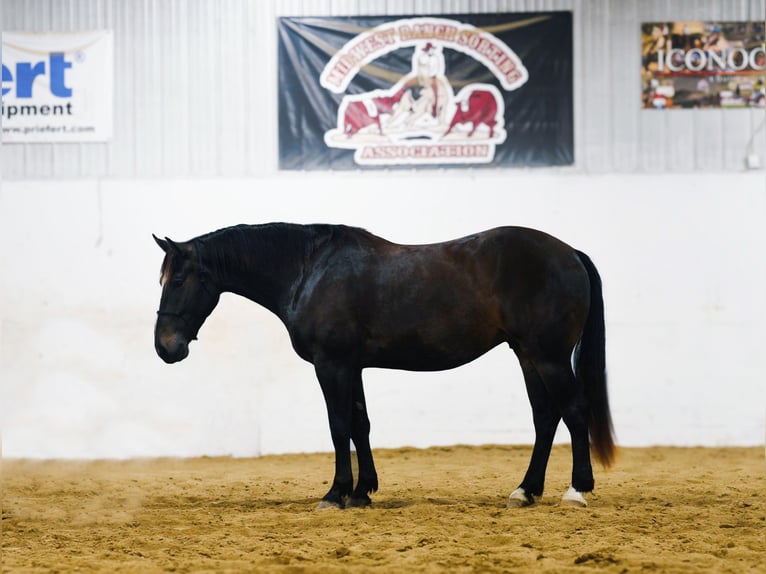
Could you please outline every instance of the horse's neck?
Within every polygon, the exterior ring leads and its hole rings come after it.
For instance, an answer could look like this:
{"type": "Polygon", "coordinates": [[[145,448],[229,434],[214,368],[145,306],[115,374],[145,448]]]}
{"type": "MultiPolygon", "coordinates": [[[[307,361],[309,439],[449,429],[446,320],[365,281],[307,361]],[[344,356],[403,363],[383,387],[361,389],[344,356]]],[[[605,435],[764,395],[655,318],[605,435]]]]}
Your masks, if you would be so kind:
{"type": "MultiPolygon", "coordinates": [[[[245,234],[237,241],[229,241],[225,248],[231,252],[225,254],[224,264],[218,269],[218,280],[221,289],[248,298],[280,316],[290,298],[296,284],[301,277],[307,253],[311,252],[313,244],[317,238],[313,229],[301,226],[285,226],[284,229],[260,229],[255,227],[246,231],[232,231],[245,234]],[[264,234],[269,233],[269,237],[259,237],[259,233],[264,234]]],[[[219,260],[222,247],[218,246],[219,260]]]]}

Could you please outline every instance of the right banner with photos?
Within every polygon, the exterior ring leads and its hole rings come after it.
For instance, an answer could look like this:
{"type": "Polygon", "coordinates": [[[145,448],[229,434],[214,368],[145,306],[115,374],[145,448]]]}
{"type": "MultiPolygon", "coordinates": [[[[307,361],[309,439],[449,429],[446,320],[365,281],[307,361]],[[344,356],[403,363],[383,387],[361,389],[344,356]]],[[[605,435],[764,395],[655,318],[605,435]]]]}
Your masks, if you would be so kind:
{"type": "Polygon", "coordinates": [[[705,21],[680,21],[676,22],[654,22],[641,24],[642,49],[642,107],[652,109],[765,107],[766,91],[764,37],[764,21],[715,22],[705,21]]]}

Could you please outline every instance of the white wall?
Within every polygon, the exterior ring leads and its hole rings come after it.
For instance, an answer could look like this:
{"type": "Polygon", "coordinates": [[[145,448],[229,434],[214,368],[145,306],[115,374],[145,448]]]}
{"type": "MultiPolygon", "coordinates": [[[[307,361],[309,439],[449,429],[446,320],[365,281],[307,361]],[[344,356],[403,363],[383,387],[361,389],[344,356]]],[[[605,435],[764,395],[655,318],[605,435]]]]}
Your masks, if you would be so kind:
{"type": "MultiPolygon", "coordinates": [[[[158,277],[162,254],[150,237],[152,232],[182,240],[231,224],[276,221],[345,223],[365,227],[394,241],[412,243],[444,240],[499,225],[516,224],[544,229],[591,255],[603,276],[607,309],[607,350],[613,413],[619,442],[624,445],[750,445],[763,443],[766,396],[763,326],[766,322],[765,189],[762,173],[681,174],[660,176],[551,174],[528,171],[446,172],[282,175],[258,179],[7,181],[0,191],[0,329],[3,455],[13,457],[98,457],[218,455],[332,450],[322,398],[311,367],[293,354],[284,327],[269,312],[233,295],[224,296],[183,363],[167,366],[153,352],[153,325],[160,292],[158,277]]],[[[498,348],[471,364],[453,371],[427,374],[376,370],[364,371],[375,447],[469,443],[529,443],[533,438],[530,412],[518,363],[509,348],[498,348]]],[[[569,440],[562,426],[558,440],[569,440]]]]}

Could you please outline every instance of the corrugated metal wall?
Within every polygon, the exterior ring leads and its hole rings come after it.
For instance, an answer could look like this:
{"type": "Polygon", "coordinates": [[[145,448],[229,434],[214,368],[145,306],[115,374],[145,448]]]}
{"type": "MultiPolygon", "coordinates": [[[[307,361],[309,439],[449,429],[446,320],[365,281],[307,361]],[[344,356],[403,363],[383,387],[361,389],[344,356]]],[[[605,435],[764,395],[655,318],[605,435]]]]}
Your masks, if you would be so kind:
{"type": "Polygon", "coordinates": [[[107,28],[115,30],[115,126],[113,142],[81,144],[8,144],[1,146],[3,178],[229,176],[265,175],[276,172],[276,17],[283,15],[353,15],[572,10],[574,14],[575,84],[575,170],[588,173],[625,172],[741,171],[750,144],[764,160],[766,145],[763,110],[699,110],[658,112],[640,109],[640,22],[693,19],[748,20],[764,19],[765,0],[176,0],[3,0],[0,6],[0,26],[7,31],[77,30],[107,28]]]}

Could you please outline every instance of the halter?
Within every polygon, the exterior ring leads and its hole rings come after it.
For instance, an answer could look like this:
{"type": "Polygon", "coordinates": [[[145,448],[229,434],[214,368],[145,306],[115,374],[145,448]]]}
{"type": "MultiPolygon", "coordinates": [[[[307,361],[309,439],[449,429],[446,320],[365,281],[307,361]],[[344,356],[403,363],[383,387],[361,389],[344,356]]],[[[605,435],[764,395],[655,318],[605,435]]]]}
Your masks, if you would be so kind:
{"type": "MultiPolygon", "coordinates": [[[[157,310],[156,314],[158,317],[165,316],[175,317],[181,319],[187,328],[191,328],[191,322],[184,314],[171,311],[167,311],[157,310]]],[[[203,275],[199,274],[198,280],[203,289],[210,297],[214,298],[220,295],[211,292],[203,275]]],[[[199,252],[199,248],[195,244],[195,249],[197,256],[198,266],[201,270],[202,266],[201,256],[199,252]]],[[[199,328],[191,334],[189,341],[197,340],[197,335],[199,328]]]]}

